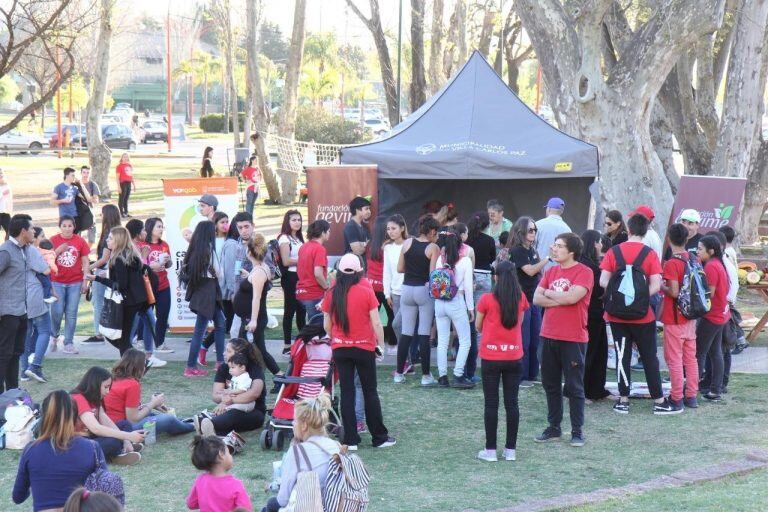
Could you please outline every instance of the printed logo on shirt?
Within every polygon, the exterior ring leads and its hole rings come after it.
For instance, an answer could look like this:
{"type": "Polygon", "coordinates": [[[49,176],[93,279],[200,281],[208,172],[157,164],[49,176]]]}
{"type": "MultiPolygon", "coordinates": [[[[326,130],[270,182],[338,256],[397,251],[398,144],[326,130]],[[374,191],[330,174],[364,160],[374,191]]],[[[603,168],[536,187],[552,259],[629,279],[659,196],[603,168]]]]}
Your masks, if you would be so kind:
{"type": "Polygon", "coordinates": [[[484,347],[490,351],[495,351],[504,352],[522,350],[522,345],[506,344],[497,345],[493,344],[488,344],[484,347]]]}
{"type": "Polygon", "coordinates": [[[561,292],[565,292],[569,291],[569,290],[572,285],[571,281],[569,279],[561,277],[553,281],[550,285],[549,289],[554,291],[561,292]]]}
{"type": "Polygon", "coordinates": [[[59,254],[56,260],[57,265],[67,268],[71,268],[75,266],[78,262],[79,258],[79,251],[75,247],[69,246],[66,250],[59,254]]]}

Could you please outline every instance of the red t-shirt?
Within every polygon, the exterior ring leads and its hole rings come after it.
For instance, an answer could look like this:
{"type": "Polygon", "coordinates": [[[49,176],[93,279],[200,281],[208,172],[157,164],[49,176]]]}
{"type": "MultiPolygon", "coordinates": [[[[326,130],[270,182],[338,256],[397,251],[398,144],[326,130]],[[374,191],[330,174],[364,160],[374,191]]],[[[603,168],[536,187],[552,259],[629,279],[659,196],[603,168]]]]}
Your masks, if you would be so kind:
{"type": "Polygon", "coordinates": [[[368,257],[367,260],[367,278],[370,282],[375,292],[383,292],[383,261],[376,261],[368,257]]]}
{"type": "Polygon", "coordinates": [[[64,239],[60,233],[50,238],[55,250],[65,243],[69,245],[67,249],[60,253],[56,258],[56,263],[58,267],[58,273],[52,276],[52,281],[63,284],[71,284],[81,282],[84,278],[82,262],[81,257],[90,255],[90,247],[86,241],[78,235],[74,235],[69,239],[64,239]]]}
{"type": "MultiPolygon", "coordinates": [[[[688,252],[684,252],[674,256],[679,256],[684,258],[685,262],[675,257],[664,262],[662,278],[666,282],[668,287],[670,282],[674,281],[678,283],[678,290],[682,285],[686,267],[686,262],[688,259],[688,252]]],[[[687,319],[679,310],[675,299],[665,293],[662,307],[661,322],[666,325],[677,325],[684,324],[692,320],[687,319]]]]}
{"type": "Polygon", "coordinates": [[[261,182],[262,176],[260,169],[257,167],[246,167],[241,174],[246,183],[250,183],[246,190],[255,191],[255,187],[261,182]]]}
{"type": "Polygon", "coordinates": [[[298,253],[297,273],[298,279],[296,290],[296,298],[299,300],[315,300],[323,298],[325,290],[320,286],[315,277],[314,272],[314,268],[318,266],[323,267],[323,274],[327,279],[327,252],[324,246],[315,240],[312,240],[302,245],[298,253]]]}
{"type": "Polygon", "coordinates": [[[719,259],[712,257],[704,266],[704,271],[707,282],[710,288],[715,288],[715,292],[711,296],[711,306],[710,311],[705,314],[704,318],[716,325],[724,325],[730,318],[730,312],[727,297],[729,289],[729,280],[723,263],[719,259]]]}
{"type": "MultiPolygon", "coordinates": [[[[626,263],[632,264],[643,248],[646,247],[643,243],[634,241],[627,241],[618,246],[626,263]]],[[[649,279],[652,275],[662,274],[662,268],[658,256],[655,251],[651,250],[646,257],[641,268],[649,279]]],[[[649,305],[646,315],[640,319],[630,320],[618,318],[610,315],[606,312],[604,315],[605,320],[611,322],[634,324],[642,324],[655,321],[655,315],[652,309],[649,305]]],[[[613,273],[619,270],[612,250],[609,250],[605,255],[601,263],[600,268],[613,273]]]]}
{"type": "Polygon", "coordinates": [[[79,433],[87,433],[88,429],[87,428],[80,418],[80,416],[86,412],[92,412],[98,419],[98,414],[99,406],[91,405],[82,394],[75,393],[71,395],[71,397],[75,403],[77,410],[77,416],[75,428],[75,431],[79,433]]]}
{"type": "Polygon", "coordinates": [[[116,170],[117,176],[120,183],[133,181],[133,169],[131,164],[121,163],[117,165],[116,170]]]}
{"type": "Polygon", "coordinates": [[[492,360],[520,360],[523,356],[522,337],[521,330],[524,313],[530,307],[526,297],[523,293],[518,303],[518,321],[514,327],[507,329],[502,325],[500,305],[492,293],[486,293],[481,296],[476,308],[478,312],[484,315],[479,351],[481,359],[492,360]]]}
{"type": "Polygon", "coordinates": [[[141,395],[141,386],[139,382],[132,378],[123,378],[125,379],[113,380],[109,393],[104,397],[103,404],[108,417],[114,422],[116,422],[127,419],[125,411],[126,408],[136,408],[140,405],[141,395]]]}
{"type": "MultiPolygon", "coordinates": [[[[332,321],[332,348],[351,347],[374,351],[376,346],[376,337],[370,317],[370,311],[378,308],[378,301],[373,290],[368,283],[361,282],[351,287],[347,296],[347,313],[349,321],[349,332],[345,333],[340,326],[336,324],[331,315],[332,321]]],[[[332,293],[333,287],[322,301],[322,312],[331,313],[332,293]]]]}
{"type": "Polygon", "coordinates": [[[167,272],[161,259],[162,255],[166,254],[165,261],[170,261],[171,253],[169,245],[164,241],[159,241],[161,242],[145,244],[143,245],[149,247],[149,252],[147,258],[147,264],[159,263],[164,267],[160,270],[155,272],[158,278],[158,291],[164,290],[170,287],[167,272]]]}
{"type": "Polygon", "coordinates": [[[558,265],[554,266],[547,270],[537,286],[554,291],[568,292],[573,286],[582,286],[588,291],[581,300],[571,305],[546,308],[540,332],[540,336],[555,340],[586,343],[588,339],[587,323],[588,319],[588,308],[592,289],[594,285],[594,276],[592,270],[584,264],[578,263],[572,267],[564,269],[558,265]]]}

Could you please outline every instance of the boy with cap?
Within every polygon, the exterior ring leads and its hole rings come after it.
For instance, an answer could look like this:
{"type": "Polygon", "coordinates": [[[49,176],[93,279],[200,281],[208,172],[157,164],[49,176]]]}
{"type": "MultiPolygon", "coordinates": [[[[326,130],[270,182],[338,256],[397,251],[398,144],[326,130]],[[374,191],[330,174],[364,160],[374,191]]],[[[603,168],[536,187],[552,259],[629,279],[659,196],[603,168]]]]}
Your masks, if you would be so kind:
{"type": "Polygon", "coordinates": [[[655,218],[655,213],[651,207],[646,205],[640,205],[629,215],[630,217],[635,214],[640,214],[647,218],[649,222],[648,230],[646,234],[643,238],[642,243],[655,251],[657,257],[661,258],[662,254],[663,246],[660,236],[651,226],[655,218]]]}
{"type": "MultiPolygon", "coordinates": [[[[546,218],[536,221],[536,226],[538,230],[536,245],[536,249],[541,260],[550,256],[551,248],[554,243],[557,236],[564,233],[568,233],[572,232],[571,228],[563,221],[562,216],[565,206],[564,200],[558,197],[551,197],[545,206],[546,210],[546,218]]],[[[542,270],[544,272],[556,264],[550,259],[542,270]]]]}
{"type": "Polygon", "coordinates": [[[217,210],[218,204],[218,200],[215,195],[209,194],[204,194],[198,201],[200,209],[200,213],[209,220],[213,222],[213,216],[217,210]]]}
{"type": "MultiPolygon", "coordinates": [[[[681,213],[679,222],[688,228],[688,238],[685,244],[685,249],[690,253],[696,256],[698,248],[698,243],[702,236],[698,231],[701,218],[699,212],[695,209],[684,209],[681,213]]],[[[664,261],[672,257],[672,253],[671,248],[668,247],[664,254],[664,261]]]]}

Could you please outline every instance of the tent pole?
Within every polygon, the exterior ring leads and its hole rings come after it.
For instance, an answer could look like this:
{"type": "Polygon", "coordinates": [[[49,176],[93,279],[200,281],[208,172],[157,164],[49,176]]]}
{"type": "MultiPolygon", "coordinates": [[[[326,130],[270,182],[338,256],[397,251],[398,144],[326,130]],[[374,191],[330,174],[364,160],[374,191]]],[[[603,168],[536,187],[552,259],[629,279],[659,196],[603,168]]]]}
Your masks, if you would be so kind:
{"type": "Polygon", "coordinates": [[[397,83],[396,87],[397,95],[396,103],[397,107],[397,116],[398,124],[401,120],[401,64],[402,28],[403,0],[399,0],[399,10],[398,33],[398,44],[397,67],[397,83]]]}

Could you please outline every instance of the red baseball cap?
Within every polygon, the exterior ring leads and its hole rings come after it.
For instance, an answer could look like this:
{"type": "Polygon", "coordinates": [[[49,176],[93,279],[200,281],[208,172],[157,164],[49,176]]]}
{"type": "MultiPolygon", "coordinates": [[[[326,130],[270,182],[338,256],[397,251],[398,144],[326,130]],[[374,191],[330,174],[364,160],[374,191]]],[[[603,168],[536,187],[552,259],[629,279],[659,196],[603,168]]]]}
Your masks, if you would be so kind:
{"type": "Polygon", "coordinates": [[[639,214],[645,216],[649,221],[653,221],[655,217],[655,214],[652,208],[646,205],[639,205],[634,211],[630,213],[630,217],[635,214],[639,214]]]}

